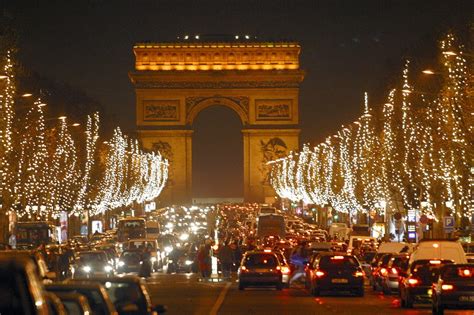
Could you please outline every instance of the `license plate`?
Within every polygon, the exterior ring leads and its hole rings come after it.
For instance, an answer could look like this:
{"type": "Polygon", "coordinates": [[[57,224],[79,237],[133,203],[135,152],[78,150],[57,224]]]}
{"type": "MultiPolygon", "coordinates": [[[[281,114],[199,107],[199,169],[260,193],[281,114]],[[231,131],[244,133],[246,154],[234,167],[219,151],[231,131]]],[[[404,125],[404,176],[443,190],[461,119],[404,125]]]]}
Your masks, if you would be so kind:
{"type": "Polygon", "coordinates": [[[268,272],[268,269],[255,269],[255,272],[261,273],[268,272]]]}
{"type": "Polygon", "coordinates": [[[474,296],[460,296],[459,299],[459,301],[464,302],[474,302],[474,296]]]}
{"type": "Polygon", "coordinates": [[[348,279],[332,279],[332,283],[348,283],[348,279]]]}

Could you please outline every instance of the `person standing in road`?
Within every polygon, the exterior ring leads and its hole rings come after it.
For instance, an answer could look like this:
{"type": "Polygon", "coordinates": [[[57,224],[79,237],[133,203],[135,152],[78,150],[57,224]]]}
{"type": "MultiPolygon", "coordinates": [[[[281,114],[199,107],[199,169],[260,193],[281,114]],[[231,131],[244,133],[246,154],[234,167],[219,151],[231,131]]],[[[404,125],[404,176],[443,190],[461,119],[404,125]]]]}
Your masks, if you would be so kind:
{"type": "Polygon", "coordinates": [[[225,242],[223,247],[219,250],[218,257],[221,264],[223,275],[225,279],[230,279],[231,268],[232,268],[234,262],[234,258],[233,251],[227,242],[225,242]]]}
{"type": "Polygon", "coordinates": [[[211,263],[210,250],[210,246],[206,244],[202,244],[199,249],[197,258],[199,263],[199,267],[202,277],[206,279],[210,276],[211,263]]]}

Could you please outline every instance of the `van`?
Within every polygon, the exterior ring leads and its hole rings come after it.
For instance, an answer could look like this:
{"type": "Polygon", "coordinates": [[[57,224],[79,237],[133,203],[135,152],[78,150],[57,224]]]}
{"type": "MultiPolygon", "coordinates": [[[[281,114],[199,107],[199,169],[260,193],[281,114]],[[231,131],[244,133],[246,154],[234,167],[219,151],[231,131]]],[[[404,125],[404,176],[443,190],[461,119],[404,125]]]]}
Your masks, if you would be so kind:
{"type": "Polygon", "coordinates": [[[381,243],[377,251],[377,253],[411,253],[413,250],[413,245],[409,243],[401,242],[383,242],[385,243],[381,243]]]}
{"type": "Polygon", "coordinates": [[[352,254],[353,250],[357,248],[358,250],[363,249],[366,251],[374,251],[377,249],[377,245],[378,243],[376,238],[368,236],[352,236],[349,238],[349,242],[347,250],[348,254],[352,254]]]}
{"type": "Polygon", "coordinates": [[[425,259],[441,259],[452,260],[456,263],[466,263],[467,261],[466,255],[461,243],[457,240],[437,239],[431,239],[427,240],[421,240],[412,255],[410,259],[410,263],[416,260],[425,259]]]}
{"type": "Polygon", "coordinates": [[[441,240],[430,239],[428,240],[421,240],[411,256],[409,261],[410,265],[413,261],[425,259],[440,259],[451,260],[455,263],[462,264],[466,264],[467,260],[466,255],[462,246],[460,242],[455,240],[439,239],[441,240]]]}

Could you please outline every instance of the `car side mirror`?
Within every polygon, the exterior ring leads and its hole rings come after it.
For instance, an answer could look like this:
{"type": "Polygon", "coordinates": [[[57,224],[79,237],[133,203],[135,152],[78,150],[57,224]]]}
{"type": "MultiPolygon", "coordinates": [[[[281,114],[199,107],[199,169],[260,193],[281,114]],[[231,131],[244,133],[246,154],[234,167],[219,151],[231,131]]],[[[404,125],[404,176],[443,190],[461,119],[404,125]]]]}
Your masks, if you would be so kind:
{"type": "Polygon", "coordinates": [[[159,304],[158,304],[153,307],[153,310],[159,314],[162,314],[167,312],[167,310],[166,306],[159,304]]]}

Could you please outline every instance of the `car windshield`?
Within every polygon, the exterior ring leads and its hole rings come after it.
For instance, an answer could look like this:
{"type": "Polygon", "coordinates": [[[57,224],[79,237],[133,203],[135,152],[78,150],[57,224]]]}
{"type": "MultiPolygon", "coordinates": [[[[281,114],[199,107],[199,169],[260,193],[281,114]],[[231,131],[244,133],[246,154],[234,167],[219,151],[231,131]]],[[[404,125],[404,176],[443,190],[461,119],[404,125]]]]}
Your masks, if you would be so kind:
{"type": "Polygon", "coordinates": [[[341,256],[335,255],[337,256],[325,256],[321,257],[319,264],[320,269],[337,269],[354,268],[358,266],[358,262],[354,257],[350,256],[341,256]]]}
{"type": "Polygon", "coordinates": [[[105,253],[80,253],[79,256],[79,258],[81,262],[100,263],[105,262],[107,261],[105,253]]]}
{"type": "Polygon", "coordinates": [[[474,266],[460,266],[452,265],[450,266],[446,266],[443,271],[442,276],[443,280],[446,281],[452,280],[453,281],[468,282],[472,282],[474,279],[474,266]]]}
{"type": "Polygon", "coordinates": [[[392,267],[398,267],[402,270],[406,270],[408,267],[409,257],[397,257],[395,258],[394,258],[392,263],[392,267]]]}
{"type": "Polygon", "coordinates": [[[276,267],[277,265],[277,259],[275,255],[271,254],[250,254],[252,255],[248,255],[245,259],[245,266],[248,267],[264,267],[262,268],[271,267],[276,267]]]}

